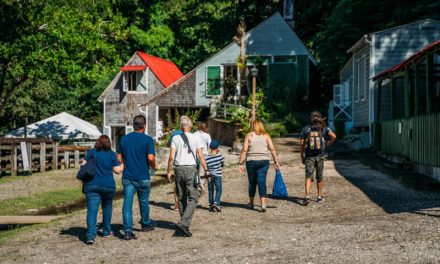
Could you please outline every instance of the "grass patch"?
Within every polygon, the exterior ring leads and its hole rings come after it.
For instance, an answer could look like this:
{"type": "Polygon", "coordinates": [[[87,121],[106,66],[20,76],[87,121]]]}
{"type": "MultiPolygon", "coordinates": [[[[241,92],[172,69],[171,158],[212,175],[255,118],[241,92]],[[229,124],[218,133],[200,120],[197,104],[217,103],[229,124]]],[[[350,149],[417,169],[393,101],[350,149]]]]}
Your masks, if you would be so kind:
{"type": "Polygon", "coordinates": [[[44,223],[44,224],[24,225],[25,226],[15,227],[9,230],[0,231],[0,245],[4,244],[10,240],[12,238],[20,234],[21,233],[33,231],[37,230],[41,228],[47,227],[49,223],[44,223]]]}
{"type": "Polygon", "coordinates": [[[18,181],[24,179],[28,178],[25,176],[2,176],[4,177],[0,177],[0,184],[12,182],[18,181]]]}
{"type": "Polygon", "coordinates": [[[73,189],[69,189],[57,191],[46,192],[27,197],[21,197],[4,200],[0,203],[0,215],[21,215],[25,214],[27,209],[39,209],[51,207],[74,201],[84,196],[83,195],[80,188],[73,189]]]}

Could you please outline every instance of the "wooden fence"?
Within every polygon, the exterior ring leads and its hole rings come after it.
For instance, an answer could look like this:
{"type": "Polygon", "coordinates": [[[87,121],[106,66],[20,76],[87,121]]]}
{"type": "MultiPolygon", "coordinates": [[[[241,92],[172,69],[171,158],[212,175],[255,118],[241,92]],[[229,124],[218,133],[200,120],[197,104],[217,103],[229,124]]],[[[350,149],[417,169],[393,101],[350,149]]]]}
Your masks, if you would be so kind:
{"type": "Polygon", "coordinates": [[[21,142],[25,142],[26,149],[29,167],[29,172],[44,172],[47,170],[51,170],[75,168],[79,168],[81,159],[84,158],[85,154],[89,147],[71,146],[60,146],[59,143],[51,140],[43,139],[27,139],[0,139],[0,172],[3,176],[9,174],[14,176],[24,171],[23,164],[23,155],[21,142]]]}
{"type": "Polygon", "coordinates": [[[425,115],[407,118],[384,121],[381,124],[380,150],[385,153],[398,156],[406,157],[415,163],[438,167],[440,167],[440,113],[435,114],[425,115]]]}

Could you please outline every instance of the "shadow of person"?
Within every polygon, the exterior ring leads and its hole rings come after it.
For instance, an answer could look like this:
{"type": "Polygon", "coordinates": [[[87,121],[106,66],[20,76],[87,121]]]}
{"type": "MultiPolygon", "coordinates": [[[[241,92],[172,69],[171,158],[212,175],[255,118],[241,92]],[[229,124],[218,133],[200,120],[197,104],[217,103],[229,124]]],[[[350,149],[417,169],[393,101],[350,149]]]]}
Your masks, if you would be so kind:
{"type": "MultiPolygon", "coordinates": [[[[176,228],[176,224],[173,222],[168,221],[164,220],[153,220],[155,221],[157,225],[156,228],[164,229],[175,230],[176,228]]],[[[134,231],[143,231],[140,229],[134,229],[134,231]]]]}
{"type": "Polygon", "coordinates": [[[69,227],[71,228],[61,230],[59,234],[62,235],[67,235],[71,236],[76,237],[81,241],[84,243],[86,243],[86,233],[87,229],[84,227],[69,227]]]}
{"type": "Polygon", "coordinates": [[[166,202],[159,202],[151,201],[150,199],[150,205],[151,205],[164,208],[165,209],[174,210],[173,207],[174,204],[166,202]]]}
{"type": "Polygon", "coordinates": [[[278,197],[270,195],[268,195],[269,198],[275,200],[285,200],[302,206],[304,204],[302,203],[304,199],[299,197],[293,196],[282,197],[278,197]]]}

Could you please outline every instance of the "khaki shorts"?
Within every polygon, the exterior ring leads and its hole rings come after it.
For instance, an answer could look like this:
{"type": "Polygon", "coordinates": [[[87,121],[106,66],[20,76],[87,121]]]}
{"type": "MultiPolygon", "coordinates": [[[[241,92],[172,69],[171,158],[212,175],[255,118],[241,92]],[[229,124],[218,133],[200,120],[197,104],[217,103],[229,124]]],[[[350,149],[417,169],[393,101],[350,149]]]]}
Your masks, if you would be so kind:
{"type": "Polygon", "coordinates": [[[313,179],[314,173],[316,168],[316,178],[318,182],[323,180],[324,159],[324,157],[321,157],[317,156],[318,157],[305,157],[305,168],[306,172],[305,174],[306,178],[314,180],[313,179]]]}

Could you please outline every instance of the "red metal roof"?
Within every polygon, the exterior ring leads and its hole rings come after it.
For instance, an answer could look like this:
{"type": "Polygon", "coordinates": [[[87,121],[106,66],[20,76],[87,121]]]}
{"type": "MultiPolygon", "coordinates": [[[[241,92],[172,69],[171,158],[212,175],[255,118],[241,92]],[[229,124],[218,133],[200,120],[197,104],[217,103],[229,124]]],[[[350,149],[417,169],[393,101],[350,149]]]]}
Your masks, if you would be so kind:
{"type": "Polygon", "coordinates": [[[134,66],[129,65],[128,66],[124,66],[119,70],[124,71],[142,71],[146,69],[148,67],[145,65],[132,65],[134,66]]]}
{"type": "Polygon", "coordinates": [[[406,60],[397,65],[386,70],[377,75],[372,78],[374,80],[381,79],[386,77],[392,73],[402,70],[407,66],[422,57],[427,53],[437,47],[440,47],[440,40],[437,41],[432,43],[419,51],[410,57],[406,60]]]}
{"type": "Polygon", "coordinates": [[[137,53],[145,63],[151,70],[156,76],[163,85],[167,88],[183,76],[183,74],[173,62],[160,58],[138,51],[137,53]]]}

